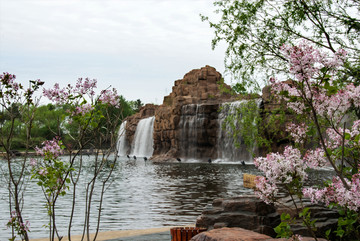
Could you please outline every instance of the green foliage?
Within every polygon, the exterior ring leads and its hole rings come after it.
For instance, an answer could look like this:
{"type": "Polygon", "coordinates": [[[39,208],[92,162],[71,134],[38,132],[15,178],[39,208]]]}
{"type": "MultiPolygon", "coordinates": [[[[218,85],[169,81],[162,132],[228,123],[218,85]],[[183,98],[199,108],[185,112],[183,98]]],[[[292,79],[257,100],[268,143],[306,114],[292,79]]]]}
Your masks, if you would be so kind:
{"type": "MultiPolygon", "coordinates": [[[[281,222],[278,226],[274,228],[274,230],[277,234],[276,238],[288,238],[292,237],[293,239],[291,240],[297,240],[297,235],[294,235],[293,230],[292,232],[291,225],[296,223],[296,217],[292,218],[289,213],[282,213],[281,216],[281,222]]],[[[311,213],[309,207],[304,207],[306,208],[302,209],[298,216],[302,219],[303,223],[303,225],[313,232],[316,231],[315,222],[316,224],[316,219],[311,219],[311,213]]]]}
{"type": "Polygon", "coordinates": [[[291,218],[290,214],[284,213],[282,213],[281,216],[281,222],[278,226],[274,228],[274,230],[277,234],[277,236],[275,237],[282,238],[290,238],[293,234],[290,224],[293,223],[294,220],[291,218]]]}
{"type": "MultiPolygon", "coordinates": [[[[70,183],[70,179],[65,176],[74,168],[71,168],[69,163],[63,161],[63,160],[56,156],[51,152],[49,151],[44,153],[44,158],[40,159],[38,165],[34,166],[32,170],[32,174],[31,178],[38,180],[37,184],[42,188],[47,196],[48,207],[48,212],[51,213],[51,205],[56,199],[56,195],[64,196],[66,193],[66,189],[69,189],[68,183],[70,183]]],[[[59,143],[61,149],[65,148],[61,141],[59,143]]]]}
{"type": "MultiPolygon", "coordinates": [[[[23,241],[25,236],[26,236],[26,232],[30,232],[28,225],[30,224],[26,223],[20,223],[17,215],[15,211],[14,210],[11,214],[11,217],[7,224],[6,223],[7,228],[12,228],[15,232],[16,234],[20,236],[23,241]]],[[[9,241],[15,241],[16,237],[15,235],[11,238],[9,238],[9,241]]]]}
{"type": "Polygon", "coordinates": [[[303,225],[307,227],[308,229],[313,231],[314,233],[317,229],[315,225],[317,219],[312,219],[311,216],[310,208],[306,207],[299,213],[299,217],[302,218],[303,222],[303,225]]]}
{"type": "Polygon", "coordinates": [[[344,240],[357,240],[357,237],[359,237],[360,224],[359,219],[360,221],[359,213],[356,212],[348,209],[344,209],[338,206],[339,214],[342,216],[338,219],[338,223],[337,230],[334,230],[334,233],[339,237],[344,240]]]}
{"type": "Polygon", "coordinates": [[[360,22],[359,18],[360,4],[357,0],[345,1],[324,1],[320,0],[310,1],[297,1],[287,0],[283,1],[245,0],[234,1],[230,0],[214,1],[216,13],[220,15],[220,20],[214,21],[205,16],[201,16],[203,21],[207,21],[216,34],[211,43],[214,49],[220,42],[225,41],[227,45],[225,61],[226,66],[244,88],[258,90],[267,83],[261,81],[276,73],[286,74],[287,63],[279,48],[285,43],[294,44],[301,39],[305,39],[318,46],[334,52],[340,47],[348,52],[349,60],[346,64],[343,74],[345,81],[360,84],[360,61],[358,57],[360,51],[359,30],[360,22]]]}
{"type": "Polygon", "coordinates": [[[252,99],[243,102],[236,108],[234,113],[230,113],[226,118],[222,128],[230,128],[229,134],[233,136],[235,148],[241,146],[239,145],[245,144],[249,152],[253,154],[254,147],[257,146],[262,148],[267,151],[271,151],[272,144],[277,143],[281,143],[281,137],[287,140],[287,135],[284,128],[286,120],[286,114],[283,108],[279,108],[268,112],[263,112],[260,108],[258,101],[260,99],[252,99]]]}
{"type": "Polygon", "coordinates": [[[239,82],[235,84],[232,87],[232,89],[235,93],[240,94],[247,94],[247,90],[245,85],[244,87],[244,83],[241,83],[239,82]]]}
{"type": "Polygon", "coordinates": [[[140,109],[143,105],[142,101],[139,99],[135,100],[137,101],[130,101],[129,103],[130,107],[134,113],[139,111],[140,109]]]}
{"type": "Polygon", "coordinates": [[[34,121],[34,126],[31,131],[32,139],[32,146],[40,146],[42,142],[46,140],[50,140],[58,136],[63,136],[63,130],[58,128],[63,122],[66,115],[66,109],[60,106],[56,106],[52,104],[40,106],[36,109],[34,121]]]}
{"type": "Polygon", "coordinates": [[[235,112],[229,113],[226,117],[222,128],[226,129],[230,128],[227,134],[232,135],[234,142],[235,147],[239,147],[244,143],[247,147],[248,151],[253,154],[254,146],[257,143],[261,143],[264,141],[259,134],[259,129],[258,129],[261,119],[257,101],[255,100],[250,100],[248,101],[243,101],[239,106],[235,108],[235,112]]]}
{"type": "MultiPolygon", "coordinates": [[[[80,126],[85,124],[90,119],[89,127],[86,131],[86,139],[92,139],[92,132],[96,129],[100,129],[104,135],[107,130],[105,121],[107,118],[114,121],[114,125],[119,126],[124,118],[135,113],[134,108],[139,108],[142,104],[140,100],[133,103],[127,100],[123,97],[119,95],[120,107],[109,106],[98,103],[94,112],[88,113],[84,116],[78,116],[70,123],[68,118],[70,109],[69,105],[56,106],[52,104],[43,105],[36,108],[32,107],[28,111],[34,111],[33,118],[31,122],[30,134],[31,138],[27,140],[27,129],[26,124],[28,121],[25,106],[13,103],[8,110],[0,112],[0,119],[1,133],[4,137],[10,135],[10,130],[12,137],[9,144],[10,150],[25,150],[27,145],[31,150],[46,140],[50,140],[56,137],[62,137],[65,143],[69,144],[75,148],[78,144],[76,139],[80,134],[80,126]]],[[[3,142],[8,142],[5,138],[3,142]]]]}

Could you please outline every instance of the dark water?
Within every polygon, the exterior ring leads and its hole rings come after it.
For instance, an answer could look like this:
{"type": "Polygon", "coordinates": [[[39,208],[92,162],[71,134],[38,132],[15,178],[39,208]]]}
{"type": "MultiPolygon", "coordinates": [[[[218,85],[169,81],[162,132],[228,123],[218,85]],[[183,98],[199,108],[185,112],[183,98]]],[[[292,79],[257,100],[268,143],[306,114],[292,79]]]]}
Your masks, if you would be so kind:
{"type": "MultiPolygon", "coordinates": [[[[149,161],[145,163],[141,157],[136,160],[121,159],[117,168],[111,185],[106,192],[102,212],[100,231],[134,229],[141,229],[166,226],[179,226],[193,224],[206,206],[211,204],[214,198],[220,198],[238,196],[245,193],[252,193],[252,190],[243,188],[243,173],[261,174],[251,165],[247,165],[216,163],[175,163],[153,164],[149,161]]],[[[47,237],[47,229],[42,226],[48,222],[44,205],[44,199],[41,189],[32,181],[28,186],[26,193],[26,201],[23,213],[26,220],[31,221],[30,238],[47,237]]],[[[0,240],[5,240],[10,237],[10,230],[5,229],[8,218],[8,196],[5,181],[1,179],[0,196],[0,240]]],[[[57,203],[57,224],[61,234],[66,236],[72,197],[71,193],[59,199],[57,203]]],[[[76,198],[78,203],[72,230],[72,235],[81,233],[84,214],[84,192],[87,180],[85,172],[84,179],[79,182],[76,198]]],[[[311,175],[318,179],[331,175],[331,172],[325,171],[311,175]]],[[[95,206],[92,210],[93,214],[97,213],[98,198],[95,198],[95,206]]],[[[94,218],[91,223],[92,233],[96,227],[96,222],[94,218]]]]}

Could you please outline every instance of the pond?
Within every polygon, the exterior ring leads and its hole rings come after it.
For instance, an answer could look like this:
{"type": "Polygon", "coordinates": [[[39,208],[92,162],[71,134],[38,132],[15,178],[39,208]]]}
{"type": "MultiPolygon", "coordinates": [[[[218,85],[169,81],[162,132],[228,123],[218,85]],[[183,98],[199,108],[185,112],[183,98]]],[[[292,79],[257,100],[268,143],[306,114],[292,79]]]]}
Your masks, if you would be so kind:
{"type": "MultiPolygon", "coordinates": [[[[150,161],[145,162],[142,158],[132,159],[120,158],[118,166],[114,174],[114,179],[106,192],[102,212],[100,231],[150,228],[168,226],[180,226],[193,224],[206,206],[211,204],[214,199],[238,196],[247,193],[253,193],[250,189],[243,188],[243,173],[261,174],[252,164],[244,165],[236,163],[211,163],[187,162],[154,164],[150,161]]],[[[46,214],[44,198],[41,190],[33,180],[29,182],[25,196],[26,201],[23,212],[25,219],[31,221],[30,238],[36,238],[47,237],[47,229],[42,226],[49,222],[46,214]]],[[[8,196],[5,181],[2,177],[0,191],[0,240],[7,240],[10,236],[10,230],[6,228],[8,213],[8,196]]],[[[76,209],[75,218],[72,229],[72,235],[81,234],[84,214],[84,207],[86,179],[86,174],[78,185],[77,198],[78,205],[76,209]]],[[[72,197],[71,193],[59,199],[57,203],[57,223],[61,234],[66,236],[72,197]]],[[[331,171],[322,171],[311,175],[318,180],[331,175],[331,171]]],[[[90,225],[94,233],[96,226],[96,220],[92,219],[90,225]]],[[[92,210],[93,215],[98,211],[95,206],[92,210]]],[[[98,205],[98,199],[95,199],[95,204],[98,205]]],[[[1,166],[4,170],[4,160],[1,166]]]]}

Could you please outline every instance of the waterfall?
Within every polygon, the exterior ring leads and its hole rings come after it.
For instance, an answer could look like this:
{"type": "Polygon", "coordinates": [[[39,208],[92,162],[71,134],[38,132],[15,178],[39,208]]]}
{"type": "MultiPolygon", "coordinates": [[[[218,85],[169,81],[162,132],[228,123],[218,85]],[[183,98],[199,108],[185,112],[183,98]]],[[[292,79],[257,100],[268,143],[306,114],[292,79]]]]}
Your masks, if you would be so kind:
{"type": "Polygon", "coordinates": [[[155,116],[151,117],[150,117],[140,120],[137,126],[134,137],[131,149],[131,155],[133,155],[143,157],[148,157],[152,156],[154,150],[153,147],[153,128],[154,124],[155,116]]]}
{"type": "Polygon", "coordinates": [[[128,154],[129,146],[127,141],[126,140],[126,121],[123,121],[121,125],[120,125],[118,137],[117,146],[118,155],[121,156],[125,156],[128,154]]]}
{"type": "MultiPolygon", "coordinates": [[[[219,125],[218,136],[218,146],[217,150],[218,160],[225,161],[233,161],[237,162],[241,161],[248,162],[252,162],[252,155],[248,148],[245,144],[243,139],[239,136],[233,136],[232,128],[228,125],[226,125],[226,119],[229,115],[236,114],[236,110],[242,106],[248,100],[243,100],[239,101],[231,102],[227,103],[223,103],[219,112],[218,121],[219,125]],[[239,143],[240,145],[236,147],[235,142],[239,143]]],[[[257,149],[256,147],[256,143],[254,143],[252,148],[252,152],[256,153],[257,149]]],[[[259,106],[261,102],[261,99],[257,99],[255,103],[259,106]]],[[[239,116],[236,117],[239,118],[239,116]]]]}
{"type": "Polygon", "coordinates": [[[208,139],[207,135],[207,131],[205,125],[207,120],[207,116],[204,112],[204,106],[196,104],[190,104],[182,106],[180,122],[179,123],[180,135],[180,139],[179,152],[181,157],[187,159],[201,159],[204,155],[202,146],[204,142],[208,139]]]}

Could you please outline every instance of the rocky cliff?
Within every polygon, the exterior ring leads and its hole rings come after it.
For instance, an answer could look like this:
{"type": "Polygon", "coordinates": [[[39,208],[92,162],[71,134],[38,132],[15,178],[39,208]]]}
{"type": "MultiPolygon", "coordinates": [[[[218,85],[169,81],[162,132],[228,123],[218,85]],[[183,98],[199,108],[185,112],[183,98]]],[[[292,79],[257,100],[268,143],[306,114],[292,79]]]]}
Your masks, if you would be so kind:
{"type": "Polygon", "coordinates": [[[154,132],[154,147],[153,160],[164,160],[178,157],[185,153],[185,155],[195,153],[197,158],[206,158],[215,157],[216,135],[219,127],[216,120],[220,103],[233,100],[235,97],[230,94],[231,88],[225,84],[221,84],[222,79],[221,75],[214,67],[206,66],[200,69],[195,69],[186,74],[182,79],[175,81],[172,91],[169,95],[164,97],[163,104],[159,106],[151,105],[146,105],[141,109],[139,113],[127,118],[126,134],[128,143],[132,143],[137,124],[140,119],[155,115],[154,132]],[[203,118],[204,122],[201,128],[193,127],[195,133],[190,133],[191,139],[188,133],[183,132],[183,125],[188,125],[185,120],[203,118]],[[198,104],[202,104],[199,110],[198,104]]]}
{"type": "MultiPolygon", "coordinates": [[[[128,143],[132,143],[137,124],[139,120],[150,116],[155,116],[153,136],[154,144],[153,143],[154,150],[152,159],[155,161],[174,160],[177,158],[191,158],[199,160],[217,159],[219,154],[218,135],[221,128],[219,121],[219,113],[220,105],[225,102],[231,102],[245,97],[236,96],[231,94],[231,87],[223,83],[221,75],[214,67],[206,66],[200,69],[195,69],[186,74],[182,79],[175,81],[172,91],[169,95],[164,97],[163,104],[159,106],[149,104],[144,106],[139,113],[127,118],[126,135],[128,143]]],[[[269,113],[276,107],[278,107],[278,103],[272,99],[269,90],[266,88],[263,94],[266,97],[263,105],[264,113],[269,113]]]]}
{"type": "MultiPolygon", "coordinates": [[[[191,157],[199,159],[213,157],[216,143],[216,134],[219,127],[216,122],[219,104],[225,101],[229,101],[233,98],[229,93],[225,93],[220,86],[222,76],[214,67],[206,66],[200,69],[195,69],[186,74],[182,79],[175,81],[172,91],[169,95],[164,97],[163,104],[157,110],[155,114],[154,135],[154,155],[153,159],[162,159],[178,157],[191,157]],[[202,126],[189,126],[187,120],[203,118],[202,126]],[[198,104],[203,104],[200,108],[198,104]]],[[[222,88],[226,90],[232,90],[229,86],[223,84],[222,88]]]]}

